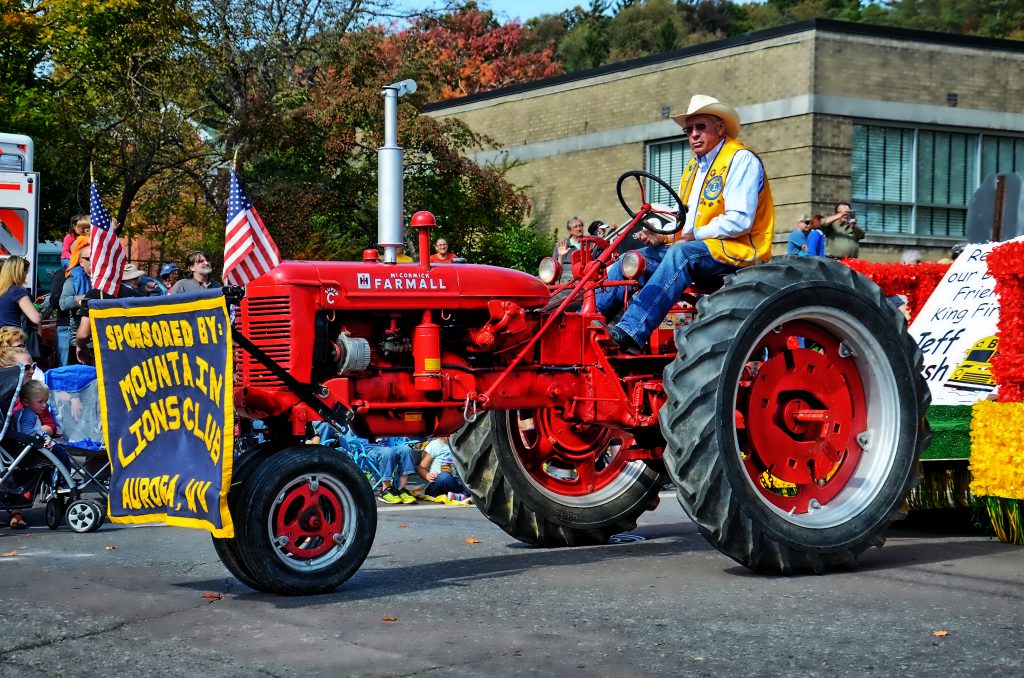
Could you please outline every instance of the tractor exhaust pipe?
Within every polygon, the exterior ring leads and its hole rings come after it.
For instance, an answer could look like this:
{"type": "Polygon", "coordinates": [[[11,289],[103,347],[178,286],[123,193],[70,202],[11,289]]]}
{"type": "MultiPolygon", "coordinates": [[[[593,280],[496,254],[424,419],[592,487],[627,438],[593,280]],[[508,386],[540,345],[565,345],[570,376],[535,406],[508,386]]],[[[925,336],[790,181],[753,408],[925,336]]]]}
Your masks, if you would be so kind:
{"type": "Polygon", "coordinates": [[[398,146],[397,139],[398,111],[398,97],[416,92],[417,85],[414,80],[409,79],[388,86],[382,89],[384,100],[384,145],[378,149],[378,244],[383,250],[383,263],[392,264],[396,263],[398,249],[404,246],[404,217],[403,213],[404,185],[403,150],[398,146]]]}

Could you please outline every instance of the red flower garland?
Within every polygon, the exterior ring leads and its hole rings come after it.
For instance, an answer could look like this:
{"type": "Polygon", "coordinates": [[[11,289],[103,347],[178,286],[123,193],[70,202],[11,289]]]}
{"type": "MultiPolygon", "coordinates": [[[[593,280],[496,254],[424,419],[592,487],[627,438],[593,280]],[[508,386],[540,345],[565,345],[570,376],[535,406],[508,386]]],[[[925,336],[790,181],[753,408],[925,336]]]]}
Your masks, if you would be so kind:
{"type": "Polygon", "coordinates": [[[997,354],[991,361],[992,376],[999,385],[999,402],[1024,402],[1024,242],[1007,242],[994,247],[986,259],[989,272],[995,279],[995,291],[999,298],[1000,314],[998,324],[999,345],[997,354]]]}
{"type": "Polygon", "coordinates": [[[879,286],[887,296],[902,295],[907,298],[912,320],[917,316],[926,301],[938,285],[949,268],[950,264],[932,263],[909,264],[899,263],[877,263],[856,259],[843,259],[841,262],[869,278],[879,286]]]}

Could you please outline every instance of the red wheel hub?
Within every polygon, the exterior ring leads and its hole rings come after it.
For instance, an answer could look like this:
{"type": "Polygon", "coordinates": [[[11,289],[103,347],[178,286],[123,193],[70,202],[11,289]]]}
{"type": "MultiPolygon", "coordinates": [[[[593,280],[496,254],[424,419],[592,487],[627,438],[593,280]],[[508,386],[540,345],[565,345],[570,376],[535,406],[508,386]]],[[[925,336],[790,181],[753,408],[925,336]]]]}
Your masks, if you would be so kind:
{"type": "Polygon", "coordinates": [[[841,354],[841,341],[819,327],[798,321],[787,324],[764,338],[750,355],[760,360],[746,364],[738,393],[736,418],[744,466],[754,485],[766,500],[787,512],[805,513],[834,499],[845,488],[863,453],[856,436],[866,429],[866,399],[858,370],[853,358],[841,354]]]}
{"type": "Polygon", "coordinates": [[[273,518],[274,539],[283,550],[297,558],[310,559],[323,555],[336,545],[334,537],[342,531],[344,515],[339,498],[327,487],[318,483],[315,478],[310,478],[288,489],[276,508],[273,518]]]}
{"type": "Polygon", "coordinates": [[[617,447],[610,431],[602,427],[565,421],[552,409],[521,411],[511,414],[510,429],[512,446],[525,470],[540,486],[554,493],[569,496],[584,496],[604,488],[618,477],[627,462],[624,455],[617,453],[625,441],[621,440],[617,447]]]}

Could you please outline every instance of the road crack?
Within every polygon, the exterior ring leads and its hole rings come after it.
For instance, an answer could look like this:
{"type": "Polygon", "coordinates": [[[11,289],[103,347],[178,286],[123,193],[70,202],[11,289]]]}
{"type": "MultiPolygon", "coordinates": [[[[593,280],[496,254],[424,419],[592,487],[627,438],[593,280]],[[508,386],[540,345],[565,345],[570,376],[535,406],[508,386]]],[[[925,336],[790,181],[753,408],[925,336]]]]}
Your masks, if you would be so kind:
{"type": "Polygon", "coordinates": [[[91,638],[119,631],[124,629],[131,625],[142,623],[169,617],[185,612],[198,609],[209,605],[208,600],[203,602],[183,608],[177,609],[146,617],[135,618],[121,621],[102,628],[96,629],[73,635],[66,635],[24,643],[0,650],[0,661],[21,652],[34,650],[55,644],[91,638]]]}

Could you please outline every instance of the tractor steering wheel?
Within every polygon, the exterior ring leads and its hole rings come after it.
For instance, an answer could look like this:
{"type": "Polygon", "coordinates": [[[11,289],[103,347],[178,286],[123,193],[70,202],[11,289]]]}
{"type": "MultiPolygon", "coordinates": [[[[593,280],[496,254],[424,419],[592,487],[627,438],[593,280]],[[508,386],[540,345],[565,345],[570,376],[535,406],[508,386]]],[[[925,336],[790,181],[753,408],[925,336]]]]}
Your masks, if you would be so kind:
{"type": "Polygon", "coordinates": [[[623,194],[623,183],[629,178],[635,179],[639,187],[642,204],[641,211],[646,207],[648,214],[664,215],[675,219],[675,225],[669,228],[661,229],[649,222],[644,225],[649,230],[662,235],[671,235],[681,230],[685,222],[686,206],[673,188],[660,178],[644,171],[635,170],[626,172],[619,177],[616,187],[617,195],[620,203],[630,217],[635,218],[636,214],[629,206],[623,194]],[[674,212],[657,209],[647,202],[643,179],[649,179],[666,190],[678,209],[674,212]]]}

